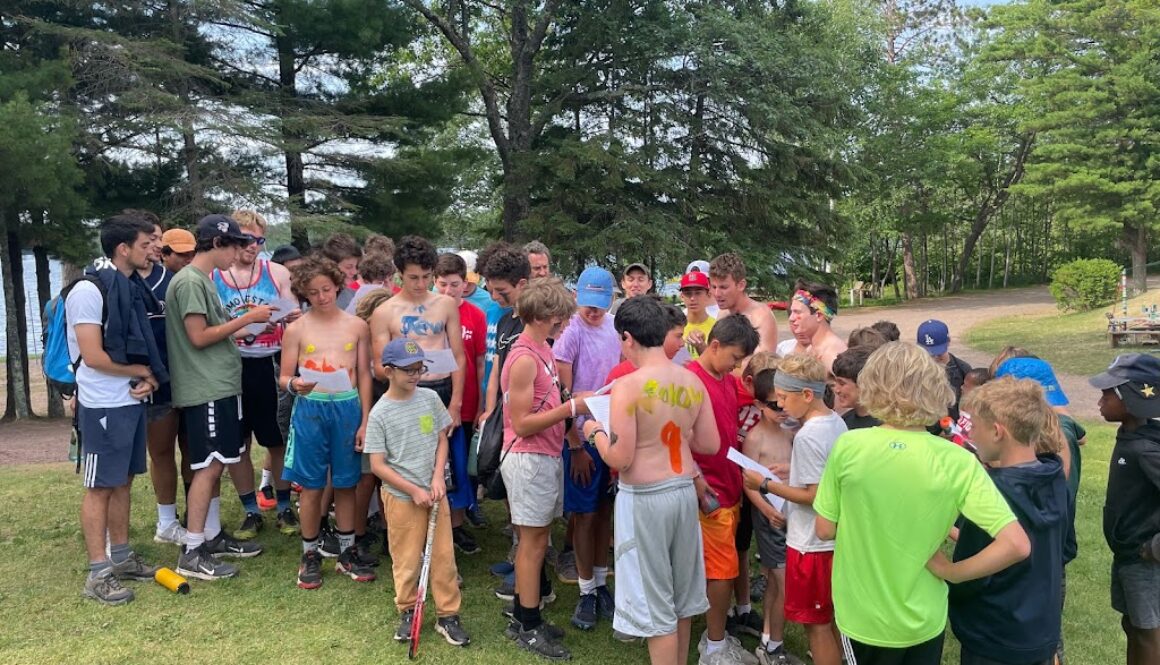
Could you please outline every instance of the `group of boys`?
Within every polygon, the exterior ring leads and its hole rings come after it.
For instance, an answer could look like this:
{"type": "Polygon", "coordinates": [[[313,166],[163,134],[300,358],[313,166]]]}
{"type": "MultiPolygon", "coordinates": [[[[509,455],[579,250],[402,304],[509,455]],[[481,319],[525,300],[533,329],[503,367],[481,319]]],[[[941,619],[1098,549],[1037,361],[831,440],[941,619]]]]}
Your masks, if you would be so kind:
{"type": "MultiPolygon", "coordinates": [[[[1046,362],[1015,352],[988,372],[973,371],[947,351],[949,332],[940,321],[923,323],[913,344],[898,342],[898,327],[884,322],[841,339],[832,330],[837,294],[824,284],[798,283],[788,308],[791,339],[779,344],[771,310],[748,295],[744,263],[734,253],[691,263],[679,283],[684,312],[652,295],[651,269],[635,262],[622,273],[620,301],[610,272],[590,266],[575,283],[577,311],[551,346],[561,386],[576,395],[606,389],[611,401],[608,422],[579,416],[561,441],[568,534],[560,560],[573,560],[581,595],[570,622],[584,631],[609,618],[619,639],[646,638],[652,663],[678,663],[689,650],[691,618],[707,615],[697,654],[704,665],[800,663],[785,647],[785,622],[803,624],[815,663],[939,663],[948,613],[966,665],[1062,663],[1061,619],[1065,563],[1075,557],[1075,502],[1082,435],[1046,362]],[[750,543],[756,542],[762,569],[750,593],[750,543]],[[744,453],[767,472],[742,471],[734,453],[744,453]],[[943,437],[948,412],[956,419],[957,447],[943,437]],[[744,650],[738,634],[761,637],[755,653],[744,650]],[[957,541],[951,560],[940,554],[948,535],[957,541]],[[614,563],[620,580],[612,594],[606,584],[614,563]]],[[[322,585],[321,557],[336,557],[335,571],[362,583],[376,579],[371,524],[385,524],[400,623],[396,639],[409,638],[428,517],[436,520],[430,561],[438,631],[450,644],[466,645],[454,551],[479,552],[464,523],[482,523],[468,466],[472,432],[502,404],[499,375],[523,326],[514,308],[531,279],[551,279],[548,247],[494,244],[478,255],[438,254],[431,242],[413,235],[364,251],[348,236],[335,236],[309,257],[287,247],[262,260],[266,221],[253,212],[206,216],[190,231],[162,228],[150,213],[129,210],[101,224],[102,259],[67,294],[68,342],[77,367],[77,420],[85,463],[82,525],[91,568],[84,594],[110,605],[134,599],[121,580],[151,579],[156,571],[128,543],[129,486],[150,455],[158,513],[155,541],[179,543],[178,573],[209,581],[239,572],[221,558],[258,556],[262,509],[276,508],[279,530],[303,538],[297,585],[308,590],[322,585]],[[246,515],[232,535],[220,525],[220,476],[228,468],[246,515]],[[247,445],[251,436],[269,452],[257,491],[247,445]],[[177,447],[181,450],[187,514],[176,519],[177,447]],[[291,504],[291,483],[300,490],[297,514],[291,504]]],[[[1122,424],[1111,468],[1104,532],[1114,552],[1113,606],[1124,615],[1130,664],[1160,659],[1160,466],[1151,429],[1160,413],[1160,361],[1131,354],[1094,379],[1105,418],[1122,424]]],[[[555,660],[569,657],[557,628],[527,642],[517,614],[510,633],[522,648],[555,660]]]]}

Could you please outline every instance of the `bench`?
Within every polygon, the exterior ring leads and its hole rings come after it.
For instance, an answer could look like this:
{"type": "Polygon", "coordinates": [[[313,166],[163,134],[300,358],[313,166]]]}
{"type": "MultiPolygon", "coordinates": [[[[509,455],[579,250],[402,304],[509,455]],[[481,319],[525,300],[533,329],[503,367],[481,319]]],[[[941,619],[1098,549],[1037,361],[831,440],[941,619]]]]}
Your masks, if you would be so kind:
{"type": "Polygon", "coordinates": [[[1107,333],[1111,348],[1116,348],[1123,344],[1132,344],[1149,346],[1154,345],[1160,345],[1160,320],[1144,317],[1115,317],[1108,313],[1109,323],[1107,333]]]}

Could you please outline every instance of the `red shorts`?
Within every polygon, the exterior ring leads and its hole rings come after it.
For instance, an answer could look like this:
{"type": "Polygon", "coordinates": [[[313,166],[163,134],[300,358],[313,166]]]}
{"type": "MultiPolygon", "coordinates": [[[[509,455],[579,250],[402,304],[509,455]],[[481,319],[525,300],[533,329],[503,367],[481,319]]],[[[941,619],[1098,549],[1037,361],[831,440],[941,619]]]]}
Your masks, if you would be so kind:
{"type": "Polygon", "coordinates": [[[785,594],[784,613],[787,620],[802,624],[820,624],[833,623],[834,613],[831,584],[834,552],[830,551],[802,553],[792,548],[787,548],[785,575],[785,594]]]}

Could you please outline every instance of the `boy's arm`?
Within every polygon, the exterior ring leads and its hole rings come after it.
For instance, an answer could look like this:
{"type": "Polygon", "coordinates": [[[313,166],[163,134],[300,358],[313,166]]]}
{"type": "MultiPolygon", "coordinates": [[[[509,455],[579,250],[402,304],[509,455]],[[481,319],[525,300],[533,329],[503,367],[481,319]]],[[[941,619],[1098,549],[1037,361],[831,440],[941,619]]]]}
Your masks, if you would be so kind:
{"type": "Polygon", "coordinates": [[[389,310],[381,304],[374,311],[369,320],[369,325],[372,342],[371,349],[374,361],[374,377],[384,382],[388,380],[387,371],[380,361],[384,349],[391,340],[391,336],[389,328],[389,310]]]}
{"type": "Polygon", "coordinates": [[[297,372],[299,327],[291,323],[285,330],[281,342],[281,353],[279,365],[279,374],[278,381],[279,387],[288,392],[294,393],[297,391],[291,390],[290,384],[297,372]]]}
{"type": "Polygon", "coordinates": [[[429,507],[433,501],[431,493],[404,478],[388,464],[384,454],[371,454],[371,471],[386,484],[409,495],[414,503],[420,506],[429,507]]]}
{"type": "Polygon", "coordinates": [[[487,383],[487,388],[483,402],[484,410],[476,424],[478,424],[491,415],[495,408],[499,390],[500,372],[500,367],[497,354],[492,366],[487,383]]]}
{"type": "Polygon", "coordinates": [[[216,326],[209,326],[205,314],[201,313],[188,313],[183,318],[183,324],[187,335],[192,345],[198,349],[203,349],[230,338],[241,329],[253,323],[267,323],[273,311],[269,305],[259,305],[251,308],[243,315],[216,326]]]}
{"type": "Polygon", "coordinates": [[[355,449],[358,453],[363,451],[368,424],[369,413],[372,405],[373,388],[370,370],[370,347],[371,343],[369,326],[360,319],[356,322],[359,333],[359,341],[357,345],[356,375],[357,385],[362,411],[362,418],[355,440],[355,449]]]}
{"type": "MultiPolygon", "coordinates": [[[[803,488],[794,487],[768,479],[763,479],[757,486],[766,493],[776,495],[799,505],[812,506],[817,493],[818,484],[810,484],[803,488]]],[[[746,477],[750,474],[762,478],[755,471],[745,470],[746,477]]]]}
{"type": "Polygon", "coordinates": [[[444,478],[444,470],[447,462],[448,448],[447,429],[439,429],[437,448],[434,467],[430,484],[431,488],[431,498],[433,502],[443,499],[446,494],[446,488],[444,478]]]}
{"type": "Polygon", "coordinates": [[[837,531],[837,524],[817,514],[815,521],[815,532],[818,537],[823,540],[835,540],[837,531]]]}
{"type": "Polygon", "coordinates": [[[510,416],[514,433],[521,437],[531,436],[552,426],[570,416],[574,404],[577,414],[588,414],[583,400],[568,400],[559,406],[543,412],[533,413],[534,381],[536,374],[540,370],[539,361],[529,356],[515,358],[510,368],[510,386],[508,394],[508,401],[505,407],[510,416]]]}
{"type": "Polygon", "coordinates": [[[455,359],[457,369],[451,373],[452,387],[452,394],[447,408],[451,416],[452,428],[460,426],[465,377],[466,357],[462,336],[462,326],[458,307],[453,298],[445,297],[449,312],[447,318],[446,333],[449,346],[455,359]]]}
{"type": "MultiPolygon", "coordinates": [[[[689,442],[691,451],[698,454],[709,455],[716,455],[722,445],[728,445],[728,442],[723,442],[716,424],[709,401],[702,398],[693,425],[693,440],[689,442]]],[[[694,376],[703,398],[706,394],[704,386],[699,377],[694,376]]]]}
{"type": "Polygon", "coordinates": [[[141,364],[121,365],[112,360],[103,347],[103,332],[100,324],[76,323],[74,327],[81,358],[88,367],[106,374],[146,380],[152,378],[152,373],[149,367],[141,364]]]}
{"type": "MultiPolygon", "coordinates": [[[[632,463],[635,453],[637,442],[636,415],[627,407],[632,395],[625,394],[633,389],[624,382],[617,382],[611,392],[610,422],[611,431],[595,437],[597,450],[604,461],[609,467],[622,471],[632,463]],[[612,439],[615,432],[616,440],[612,439]]],[[[603,425],[593,417],[584,423],[584,435],[588,439],[592,432],[603,429],[603,425]]],[[[681,472],[684,470],[674,468],[673,472],[681,472]]],[[[678,437],[675,445],[682,445],[678,437]]],[[[675,455],[681,455],[678,450],[675,455]]]]}
{"type": "Polygon", "coordinates": [[[956,562],[950,562],[941,550],[936,551],[927,564],[928,571],[947,582],[959,583],[992,575],[1028,557],[1031,552],[1031,544],[1026,532],[1016,519],[1005,526],[996,534],[992,543],[972,557],[956,562]]]}

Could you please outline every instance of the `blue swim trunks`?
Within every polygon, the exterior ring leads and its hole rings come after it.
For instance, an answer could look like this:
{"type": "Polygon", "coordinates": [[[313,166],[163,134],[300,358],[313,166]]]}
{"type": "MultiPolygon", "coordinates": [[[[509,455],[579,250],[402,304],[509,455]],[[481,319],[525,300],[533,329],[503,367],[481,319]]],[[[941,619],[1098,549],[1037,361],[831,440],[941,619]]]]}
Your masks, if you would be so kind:
{"type": "Polygon", "coordinates": [[[356,389],[340,393],[312,393],[297,396],[294,403],[289,437],[286,448],[283,480],[295,482],[307,489],[325,489],[329,472],[333,487],[343,489],[357,486],[361,473],[361,454],[355,451],[355,437],[362,420],[361,403],[356,389]]]}

